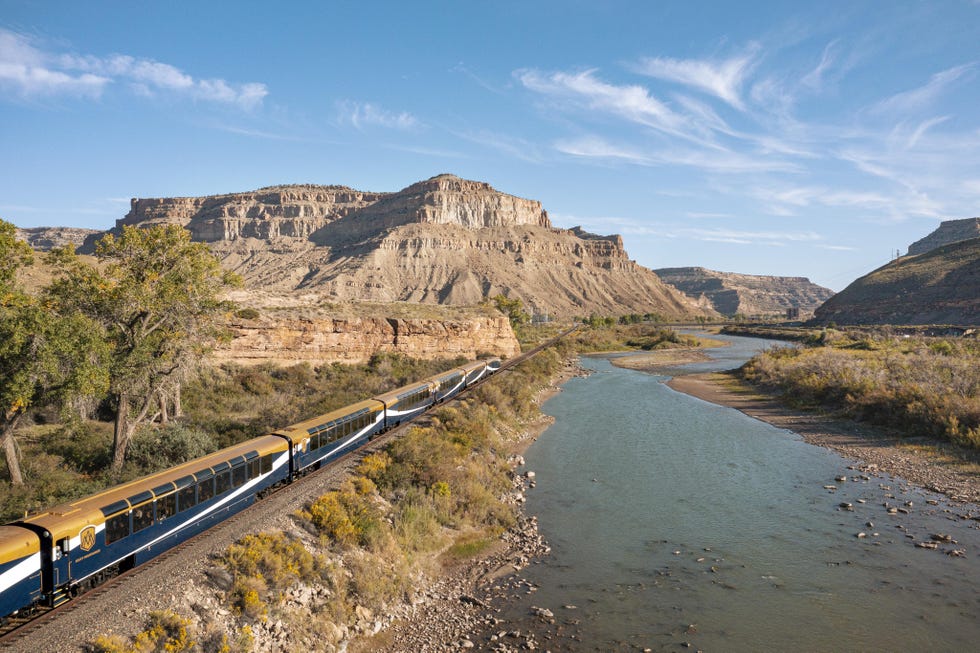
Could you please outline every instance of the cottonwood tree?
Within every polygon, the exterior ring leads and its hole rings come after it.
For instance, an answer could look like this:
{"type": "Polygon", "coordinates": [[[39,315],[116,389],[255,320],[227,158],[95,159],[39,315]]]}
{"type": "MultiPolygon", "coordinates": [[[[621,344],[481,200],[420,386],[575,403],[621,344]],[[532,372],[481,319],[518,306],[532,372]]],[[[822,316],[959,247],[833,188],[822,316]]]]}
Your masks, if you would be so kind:
{"type": "Polygon", "coordinates": [[[53,284],[52,291],[64,305],[72,306],[99,322],[106,331],[112,350],[109,396],[116,410],[112,469],[118,473],[124,463],[127,448],[137,428],[160,413],[161,397],[173,404],[180,381],[197,360],[214,345],[221,332],[219,317],[230,306],[221,300],[222,291],[239,283],[237,276],[223,270],[204,244],[191,242],[189,232],[176,224],[142,229],[126,225],[119,237],[109,234],[97,244],[95,255],[100,262],[99,267],[86,264],[68,248],[57,253],[61,277],[53,284]]]}
{"type": "Polygon", "coordinates": [[[16,285],[16,269],[32,262],[33,254],[27,244],[15,239],[13,225],[0,220],[0,435],[11,484],[20,485],[23,480],[14,433],[29,408],[38,403],[60,401],[66,411],[74,399],[104,393],[108,386],[106,347],[98,326],[81,314],[59,314],[46,298],[29,295],[16,285]]]}

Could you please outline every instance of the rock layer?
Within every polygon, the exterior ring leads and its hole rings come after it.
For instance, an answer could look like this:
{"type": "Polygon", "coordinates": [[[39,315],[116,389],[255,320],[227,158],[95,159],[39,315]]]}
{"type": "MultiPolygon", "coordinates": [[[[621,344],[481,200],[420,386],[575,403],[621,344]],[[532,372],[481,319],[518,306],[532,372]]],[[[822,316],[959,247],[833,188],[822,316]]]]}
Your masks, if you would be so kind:
{"type": "Polygon", "coordinates": [[[919,255],[901,257],[857,280],[817,309],[814,319],[815,323],[920,325],[935,324],[971,326],[980,325],[980,237],[942,246],[919,255]]]}
{"type": "Polygon", "coordinates": [[[832,290],[814,284],[804,277],[766,276],[719,272],[699,267],[663,268],[654,271],[663,281],[675,287],[696,301],[704,301],[721,314],[731,316],[738,314],[749,316],[783,314],[790,308],[798,308],[801,314],[810,314],[834,294],[832,290]]]}
{"type": "Polygon", "coordinates": [[[429,359],[463,357],[471,360],[482,354],[490,353],[505,357],[512,357],[520,352],[520,346],[505,317],[473,317],[465,319],[380,318],[343,318],[284,316],[253,319],[233,319],[229,325],[233,340],[218,349],[213,356],[218,360],[229,360],[244,364],[268,362],[287,364],[306,362],[315,365],[337,362],[348,363],[366,363],[375,353],[398,353],[414,358],[429,359]]]}
{"type": "Polygon", "coordinates": [[[567,317],[591,314],[656,313],[672,318],[711,314],[661,282],[654,273],[629,260],[619,236],[599,236],[579,230],[554,229],[540,203],[499,192],[487,184],[442,174],[394,193],[366,193],[339,186],[278,186],[251,192],[201,198],[133,199],[131,211],[116,226],[178,223],[189,229],[196,240],[207,241],[226,267],[240,273],[250,287],[282,291],[317,290],[333,301],[401,301],[455,305],[474,304],[499,293],[522,299],[535,313],[567,317]]]}
{"type": "Polygon", "coordinates": [[[910,245],[908,249],[908,255],[915,255],[922,254],[947,244],[980,237],[980,217],[943,221],[938,228],[927,236],[910,245]]]}
{"type": "Polygon", "coordinates": [[[179,224],[190,230],[194,239],[209,243],[247,238],[274,240],[282,238],[305,239],[328,223],[378,201],[385,194],[358,191],[342,186],[286,185],[262,188],[256,191],[203,197],[158,198],[132,199],[130,212],[117,223],[117,228],[126,225],[179,224]]]}

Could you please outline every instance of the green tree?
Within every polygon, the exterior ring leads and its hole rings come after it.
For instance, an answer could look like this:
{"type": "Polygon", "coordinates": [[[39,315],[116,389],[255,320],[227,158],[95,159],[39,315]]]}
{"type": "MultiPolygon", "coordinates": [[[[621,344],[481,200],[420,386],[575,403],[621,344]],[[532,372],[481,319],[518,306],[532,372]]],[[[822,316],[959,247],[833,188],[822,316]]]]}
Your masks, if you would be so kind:
{"type": "Polygon", "coordinates": [[[59,401],[67,413],[74,398],[101,394],[107,389],[106,350],[98,326],[79,313],[59,314],[47,299],[29,295],[16,286],[16,268],[32,263],[31,249],[24,243],[15,239],[13,225],[0,220],[0,434],[11,484],[18,485],[23,483],[14,432],[29,408],[38,403],[59,401]]]}
{"type": "Polygon", "coordinates": [[[526,324],[530,321],[530,315],[524,308],[523,303],[520,298],[509,299],[502,294],[499,294],[491,298],[498,310],[507,315],[513,328],[526,324]]]}
{"type": "Polygon", "coordinates": [[[231,306],[221,300],[222,290],[240,283],[236,275],[223,270],[205,244],[191,242],[189,232],[176,224],[142,229],[126,226],[119,236],[107,235],[97,245],[96,256],[101,265],[97,267],[84,263],[69,247],[57,253],[61,276],[52,287],[52,292],[64,305],[76,308],[102,325],[108,335],[112,351],[109,394],[116,411],[112,469],[118,473],[124,463],[127,447],[137,427],[166,412],[168,403],[179,405],[179,384],[196,361],[214,346],[222,331],[218,317],[231,306]]]}

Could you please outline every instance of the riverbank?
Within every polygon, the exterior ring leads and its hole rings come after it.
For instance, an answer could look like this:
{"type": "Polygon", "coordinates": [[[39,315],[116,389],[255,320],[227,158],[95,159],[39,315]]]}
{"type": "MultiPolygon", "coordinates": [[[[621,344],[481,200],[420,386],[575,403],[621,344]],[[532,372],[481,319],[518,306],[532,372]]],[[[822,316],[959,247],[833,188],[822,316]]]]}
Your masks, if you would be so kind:
{"type": "Polygon", "coordinates": [[[980,465],[953,454],[954,447],[948,443],[926,438],[900,438],[851,420],[818,413],[805,412],[788,407],[772,395],[765,394],[750,386],[730,372],[675,376],[666,383],[672,389],[718,405],[734,408],[752,417],[799,434],[806,442],[833,450],[845,457],[860,461],[862,470],[882,472],[902,478],[918,486],[947,496],[958,502],[980,503],[980,465]]]}
{"type": "MultiPolygon", "coordinates": [[[[484,646],[489,639],[486,633],[497,628],[506,629],[495,615],[500,604],[531,590],[518,573],[535,559],[548,554],[550,549],[538,533],[536,517],[529,517],[521,511],[517,524],[506,532],[494,546],[473,557],[446,565],[443,575],[431,580],[423,591],[419,591],[412,604],[397,607],[392,624],[372,637],[353,641],[348,649],[352,653],[381,652],[394,653],[411,650],[417,653],[451,651],[484,646]]],[[[519,506],[523,505],[525,492],[535,487],[533,470],[524,469],[523,453],[555,420],[541,413],[538,418],[527,424],[512,442],[510,460],[513,467],[513,497],[519,506]]],[[[573,360],[568,362],[548,386],[538,393],[535,401],[539,406],[561,391],[561,386],[571,378],[587,373],[573,360]]],[[[540,645],[533,633],[506,632],[494,649],[501,651],[532,650],[540,645]]]]}

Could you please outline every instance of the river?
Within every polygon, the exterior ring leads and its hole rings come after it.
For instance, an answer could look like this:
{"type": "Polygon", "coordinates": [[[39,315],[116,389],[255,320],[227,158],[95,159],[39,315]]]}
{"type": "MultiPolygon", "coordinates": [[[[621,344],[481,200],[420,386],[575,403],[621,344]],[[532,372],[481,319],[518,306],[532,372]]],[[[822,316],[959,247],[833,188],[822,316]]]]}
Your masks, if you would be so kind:
{"type": "MultiPolygon", "coordinates": [[[[852,462],[826,449],[806,444],[796,434],[671,390],[662,377],[614,367],[605,358],[587,357],[582,362],[593,374],[571,380],[543,408],[556,421],[526,452],[527,469],[536,473],[536,488],[528,491],[526,512],[538,517],[540,530],[552,547],[552,554],[521,571],[531,589],[499,615],[508,629],[537,630],[541,646],[552,651],[675,650],[732,651],[965,651],[980,647],[980,522],[966,518],[969,508],[886,476],[863,477],[852,462]],[[913,546],[936,532],[956,540],[932,551],[913,546]],[[531,615],[532,605],[553,611],[556,624],[548,625],[531,615]],[[966,551],[963,558],[944,554],[952,548],[966,551]],[[884,504],[903,510],[889,515],[884,504]]],[[[679,368],[674,373],[732,368],[772,342],[724,336],[731,346],[707,351],[715,360],[679,368]]]]}

